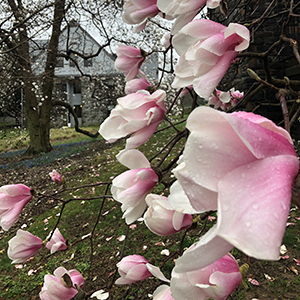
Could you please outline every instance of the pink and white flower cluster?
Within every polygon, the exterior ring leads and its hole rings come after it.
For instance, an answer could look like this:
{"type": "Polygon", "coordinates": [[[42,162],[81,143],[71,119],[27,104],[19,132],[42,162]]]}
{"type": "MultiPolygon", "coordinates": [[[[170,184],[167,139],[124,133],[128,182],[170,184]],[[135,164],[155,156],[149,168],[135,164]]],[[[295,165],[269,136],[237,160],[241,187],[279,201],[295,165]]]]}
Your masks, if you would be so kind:
{"type": "MultiPolygon", "coordinates": [[[[177,180],[171,187],[169,197],[154,195],[143,196],[143,210],[148,203],[149,207],[144,216],[145,223],[151,231],[159,235],[169,235],[188,227],[193,223],[190,214],[218,210],[217,223],[196,243],[184,252],[183,256],[177,259],[171,276],[170,287],[162,286],[154,294],[154,299],[197,299],[224,299],[243,281],[236,260],[228,253],[235,246],[248,255],[260,259],[277,260],[279,256],[281,243],[289,211],[293,181],[299,170],[299,163],[293,147],[291,138],[287,131],[265,118],[251,113],[239,112],[228,114],[206,107],[201,107],[194,110],[188,118],[187,127],[190,132],[183,154],[173,172],[177,180]]],[[[121,277],[118,282],[129,283],[149,277],[152,272],[146,260],[138,258],[125,265],[125,261],[118,265],[121,277]]],[[[130,167],[134,160],[133,150],[127,150],[120,154],[130,167]]],[[[128,189],[127,202],[131,199],[128,189]]],[[[142,154],[135,151],[136,157],[142,154]]]]}
{"type": "Polygon", "coordinates": [[[43,241],[29,232],[19,229],[17,232],[16,236],[11,239],[8,243],[9,247],[7,252],[8,256],[12,261],[12,263],[20,263],[24,262],[34,255],[43,245],[43,241]]]}
{"type": "Polygon", "coordinates": [[[58,267],[54,272],[54,275],[45,275],[44,280],[44,284],[41,291],[39,295],[41,300],[51,300],[55,299],[60,300],[68,300],[73,299],[78,292],[77,288],[82,288],[84,284],[84,280],[82,275],[77,270],[73,269],[69,271],[62,267],[58,267]]]}
{"type": "MultiPolygon", "coordinates": [[[[225,109],[243,99],[243,93],[232,89],[226,93],[215,89],[237,55],[248,47],[250,38],[248,29],[243,25],[231,23],[227,27],[207,19],[193,19],[206,4],[209,9],[219,7],[221,0],[149,0],[126,0],[124,7],[123,19],[126,23],[137,25],[136,31],[144,30],[147,20],[162,12],[164,17],[176,20],[170,33],[165,36],[166,51],[174,47],[180,57],[172,87],[186,89],[179,95],[193,90],[216,108],[202,107],[196,108],[188,117],[186,127],[189,133],[183,152],[173,173],[176,179],[165,184],[164,180],[168,173],[153,167],[145,156],[136,148],[147,142],[165,117],[165,92],[150,84],[140,69],[148,53],[128,45],[120,45],[116,50],[117,56],[115,67],[124,73],[126,81],[125,92],[126,96],[118,99],[118,104],[100,127],[99,132],[109,143],[128,136],[125,149],[117,155],[118,161],[130,169],[113,179],[111,190],[113,198],[120,203],[125,221],[128,225],[142,217],[146,226],[157,235],[167,236],[189,228],[193,223],[193,215],[217,210],[217,222],[211,229],[177,259],[169,281],[160,270],[139,254],[124,257],[117,265],[120,277],[115,284],[129,284],[154,276],[170,285],[159,286],[153,294],[153,300],[168,299],[166,300],[225,299],[243,281],[237,262],[229,252],[234,246],[253,258],[274,260],[279,259],[280,249],[290,205],[293,182],[299,170],[299,163],[289,133],[266,118],[251,113],[239,112],[229,114],[214,109],[225,109]],[[170,188],[168,197],[150,193],[160,181],[170,188]]],[[[40,294],[40,299],[73,299],[85,282],[77,270],[68,271],[61,267],[54,271],[54,276],[46,274],[44,285],[40,294]]],[[[32,199],[32,191],[24,185],[8,185],[0,188],[0,224],[6,231],[16,222],[23,208],[32,199]]],[[[16,263],[24,262],[36,253],[43,245],[43,241],[26,231],[18,230],[16,236],[9,241],[8,256],[16,263]]],[[[57,228],[46,246],[52,254],[67,248],[66,241],[57,228]]],[[[49,174],[54,182],[63,183],[63,177],[54,170],[49,174]]]]}
{"type": "Polygon", "coordinates": [[[13,184],[11,185],[7,185],[0,187],[0,225],[5,231],[9,230],[18,219],[23,209],[27,203],[31,200],[33,196],[32,194],[32,190],[28,187],[22,184],[13,184]]]}
{"type": "Polygon", "coordinates": [[[249,44],[250,35],[247,28],[239,24],[230,23],[228,27],[212,21],[204,19],[197,19],[184,26],[173,38],[172,43],[177,52],[180,56],[180,60],[175,70],[175,79],[173,83],[173,88],[180,88],[188,86],[192,84],[194,89],[199,96],[208,99],[211,95],[216,87],[227,71],[233,59],[237,56],[238,52],[246,49],[249,44]]]}
{"type": "Polygon", "coordinates": [[[136,25],[134,32],[138,32],[144,29],[146,25],[148,19],[153,17],[157,15],[159,12],[159,10],[156,4],[157,0],[149,0],[145,1],[137,0],[125,0],[125,3],[123,7],[124,11],[122,18],[124,22],[131,25],[136,24],[137,26],[136,25]]]}
{"type": "Polygon", "coordinates": [[[218,300],[226,299],[242,281],[242,276],[240,272],[238,264],[232,255],[228,254],[209,265],[201,269],[197,269],[194,271],[181,273],[177,273],[175,268],[172,272],[171,276],[172,276],[170,285],[171,289],[171,294],[175,300],[184,299],[188,300],[199,299],[208,299],[212,298],[218,300]]]}
{"type": "Polygon", "coordinates": [[[51,254],[55,253],[55,252],[67,249],[66,241],[60,232],[58,228],[56,228],[49,242],[47,242],[46,247],[48,249],[49,249],[51,254]]]}
{"type": "Polygon", "coordinates": [[[146,196],[150,193],[158,181],[158,176],[151,168],[150,164],[146,157],[139,151],[135,149],[123,150],[117,156],[118,161],[127,167],[131,170],[125,172],[113,179],[111,191],[115,200],[122,203],[121,209],[124,213],[122,218],[125,218],[127,224],[131,224],[144,214],[143,213],[147,205],[145,201],[146,196]]]}
{"type": "MultiPolygon", "coordinates": [[[[12,260],[12,263],[19,263],[24,262],[36,254],[37,251],[43,246],[43,242],[40,238],[35,236],[29,232],[19,229],[16,234],[16,236],[11,239],[8,243],[9,245],[7,253],[9,258],[12,260]]],[[[57,251],[65,250],[67,247],[66,242],[57,227],[52,237],[48,243],[46,244],[46,248],[50,250],[51,254],[57,251]]]]}
{"type": "Polygon", "coordinates": [[[289,133],[266,118],[251,113],[239,112],[228,114],[206,107],[201,107],[194,110],[190,115],[187,122],[187,127],[190,132],[185,148],[181,164],[173,171],[178,180],[177,187],[181,187],[189,201],[187,205],[180,203],[188,211],[192,208],[199,212],[217,209],[218,213],[217,224],[205,234],[193,248],[185,252],[176,262],[175,270],[177,273],[188,272],[203,268],[221,258],[235,246],[248,255],[259,259],[278,260],[282,238],[285,230],[291,199],[291,190],[295,177],[299,170],[299,163],[289,133]]]}
{"type": "Polygon", "coordinates": [[[125,45],[119,45],[117,49],[116,48],[117,58],[115,62],[115,66],[117,70],[124,72],[125,77],[126,81],[132,80],[133,79],[138,75],[139,71],[140,68],[145,59],[145,53],[142,53],[142,51],[133,47],[125,45]]]}
{"type": "Polygon", "coordinates": [[[225,110],[228,108],[237,104],[243,98],[244,94],[244,93],[237,90],[236,89],[236,92],[234,88],[226,92],[224,92],[216,89],[215,91],[211,96],[208,103],[209,105],[213,105],[215,109],[222,108],[220,109],[225,110]]]}
{"type": "Polygon", "coordinates": [[[232,255],[228,254],[205,268],[194,271],[182,273],[177,273],[175,268],[172,272],[171,281],[166,278],[158,268],[152,265],[143,257],[139,255],[132,255],[124,257],[117,265],[119,273],[121,277],[117,279],[116,284],[130,284],[147,278],[153,275],[157,278],[165,282],[170,283],[170,286],[166,285],[159,286],[154,292],[153,299],[158,300],[179,300],[184,299],[188,300],[213,298],[218,300],[225,299],[242,281],[242,276],[239,270],[238,264],[232,255]]]}
{"type": "Polygon", "coordinates": [[[148,206],[148,208],[144,215],[144,221],[146,226],[153,232],[158,235],[166,236],[174,234],[178,232],[191,226],[193,222],[193,217],[189,214],[185,214],[180,211],[174,209],[170,204],[167,197],[162,196],[153,194],[149,194],[145,200],[148,206]]]}
{"type": "Polygon", "coordinates": [[[113,142],[120,138],[128,135],[134,133],[126,142],[126,148],[129,149],[135,148],[148,141],[159,125],[163,120],[166,110],[164,103],[164,101],[166,94],[163,90],[158,90],[151,94],[147,91],[141,90],[118,99],[118,105],[112,110],[110,116],[100,125],[99,133],[109,142],[113,142]]]}

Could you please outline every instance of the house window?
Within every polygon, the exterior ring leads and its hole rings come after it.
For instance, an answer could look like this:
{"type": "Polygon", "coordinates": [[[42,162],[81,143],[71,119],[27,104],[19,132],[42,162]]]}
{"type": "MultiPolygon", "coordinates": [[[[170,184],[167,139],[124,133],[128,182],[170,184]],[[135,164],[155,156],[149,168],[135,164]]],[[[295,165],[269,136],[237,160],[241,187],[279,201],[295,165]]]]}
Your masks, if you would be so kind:
{"type": "Polygon", "coordinates": [[[57,58],[56,67],[64,67],[64,58],[63,57],[59,57],[57,58]]]}
{"type": "Polygon", "coordinates": [[[84,59],[84,67],[92,67],[93,63],[92,58],[87,58],[89,59],[84,59]]]}
{"type": "Polygon", "coordinates": [[[71,58],[69,62],[69,66],[71,67],[75,67],[76,65],[75,63],[79,62],[78,61],[78,59],[77,54],[71,53],[70,58],[71,58]]]}
{"type": "Polygon", "coordinates": [[[78,79],[76,78],[73,84],[74,92],[74,94],[80,94],[81,92],[81,83],[80,79],[78,79]]]}

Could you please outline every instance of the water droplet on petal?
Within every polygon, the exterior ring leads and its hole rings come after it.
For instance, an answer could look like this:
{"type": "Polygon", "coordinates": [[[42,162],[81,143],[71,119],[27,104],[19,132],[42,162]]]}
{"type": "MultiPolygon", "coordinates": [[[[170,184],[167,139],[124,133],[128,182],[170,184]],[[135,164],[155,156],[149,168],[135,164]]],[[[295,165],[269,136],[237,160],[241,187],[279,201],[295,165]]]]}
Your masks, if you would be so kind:
{"type": "Polygon", "coordinates": [[[249,227],[251,226],[251,222],[246,222],[246,226],[249,227]]]}
{"type": "Polygon", "coordinates": [[[259,204],[258,203],[254,203],[252,206],[253,209],[255,210],[259,209],[259,204]]]}
{"type": "Polygon", "coordinates": [[[224,211],[228,211],[229,210],[229,206],[225,204],[225,205],[222,206],[222,210],[224,211]]]}

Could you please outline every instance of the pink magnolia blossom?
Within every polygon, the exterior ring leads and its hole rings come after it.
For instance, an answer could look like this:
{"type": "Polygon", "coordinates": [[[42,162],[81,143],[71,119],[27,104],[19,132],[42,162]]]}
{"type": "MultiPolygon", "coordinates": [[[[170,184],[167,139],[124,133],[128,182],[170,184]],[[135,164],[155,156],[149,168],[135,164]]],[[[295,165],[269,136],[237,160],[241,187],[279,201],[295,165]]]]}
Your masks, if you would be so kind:
{"type": "Polygon", "coordinates": [[[148,262],[145,258],[139,255],[132,255],[124,257],[117,265],[118,269],[118,271],[121,277],[117,279],[115,283],[118,284],[130,284],[137,281],[143,280],[151,276],[152,275],[149,271],[146,265],[148,262]]]}
{"type": "Polygon", "coordinates": [[[193,219],[191,215],[182,213],[181,211],[177,211],[168,203],[168,198],[160,195],[149,194],[145,199],[148,206],[148,210],[144,213],[144,221],[147,227],[153,232],[158,235],[167,236],[176,233],[181,230],[185,229],[191,226],[193,222],[193,219]]]}
{"type": "MultiPolygon", "coordinates": [[[[186,272],[202,268],[214,262],[223,256],[235,246],[248,255],[260,259],[278,260],[279,256],[282,238],[285,230],[291,199],[291,189],[299,168],[299,163],[289,133],[266,118],[252,113],[240,112],[228,114],[206,107],[201,107],[194,110],[190,115],[187,121],[187,127],[190,132],[183,154],[184,170],[192,180],[181,181],[186,190],[198,188],[192,185],[194,181],[197,185],[206,189],[205,201],[214,207],[217,195],[217,205],[218,215],[217,224],[204,235],[192,250],[187,251],[176,262],[176,272],[186,272]]],[[[191,195],[187,195],[190,200],[190,205],[196,209],[199,200],[191,195]]],[[[179,170],[175,176],[184,176],[179,170]]]]}
{"type": "Polygon", "coordinates": [[[56,183],[63,183],[63,179],[60,173],[55,170],[54,170],[48,174],[50,175],[50,176],[52,180],[56,183]]]}
{"type": "Polygon", "coordinates": [[[81,274],[77,270],[73,269],[69,271],[62,267],[58,267],[54,272],[54,276],[49,274],[45,275],[44,280],[44,284],[41,291],[39,295],[41,300],[69,300],[73,298],[78,292],[76,286],[82,288],[84,284],[84,280],[81,274]]]}
{"type": "Polygon", "coordinates": [[[132,170],[130,170],[125,172],[113,179],[111,191],[115,200],[122,203],[121,209],[124,213],[123,216],[127,224],[131,224],[144,214],[143,213],[146,207],[145,197],[149,194],[158,181],[158,177],[155,172],[151,169],[150,164],[146,157],[138,150],[133,149],[131,150],[122,150],[117,156],[118,161],[132,170]]]}
{"type": "Polygon", "coordinates": [[[177,273],[176,268],[172,270],[171,281],[171,295],[176,300],[196,300],[194,299],[203,300],[212,298],[216,300],[222,300],[228,297],[242,281],[242,276],[239,270],[238,264],[232,255],[227,254],[215,262],[201,269],[185,273],[177,273]]]}
{"type": "Polygon", "coordinates": [[[49,242],[47,242],[46,247],[48,249],[49,249],[51,254],[56,253],[54,252],[59,251],[67,249],[66,241],[60,232],[58,228],[56,228],[49,242]]]}
{"type": "Polygon", "coordinates": [[[226,92],[224,92],[216,89],[214,93],[210,96],[208,104],[213,105],[215,109],[222,108],[220,109],[225,110],[233,105],[235,105],[243,98],[244,94],[237,90],[236,92],[234,88],[233,88],[226,92]]]}
{"type": "Polygon", "coordinates": [[[126,148],[129,149],[135,148],[146,142],[152,135],[163,119],[166,111],[163,99],[164,100],[166,93],[160,89],[151,94],[147,91],[139,91],[137,92],[118,99],[118,105],[112,110],[110,116],[100,125],[99,133],[109,142],[113,142],[120,138],[132,133],[134,133],[126,142],[126,148]]]}
{"type": "Polygon", "coordinates": [[[227,27],[218,23],[205,19],[196,19],[184,26],[173,38],[172,43],[174,47],[180,56],[179,62],[175,70],[175,79],[172,85],[175,88],[181,88],[192,84],[197,94],[201,97],[208,99],[226,72],[230,65],[232,60],[235,58],[239,51],[245,50],[248,46],[250,37],[248,29],[242,25],[232,23],[227,27]]]}
{"type": "Polygon", "coordinates": [[[19,229],[16,234],[8,243],[9,246],[7,254],[10,259],[13,260],[12,263],[20,263],[24,262],[31,257],[42,247],[43,243],[43,241],[29,232],[19,229]]]}
{"type": "Polygon", "coordinates": [[[126,81],[128,81],[135,78],[137,75],[142,64],[145,59],[145,57],[142,53],[140,49],[137,49],[133,47],[125,45],[119,45],[116,50],[117,58],[115,62],[115,66],[117,70],[124,72],[125,77],[126,81]]]}
{"type": "Polygon", "coordinates": [[[189,1],[183,0],[157,0],[157,5],[161,12],[165,13],[169,18],[177,18],[172,28],[171,32],[174,36],[183,26],[192,21],[197,14],[199,10],[206,5],[208,8],[213,9],[218,7],[221,1],[222,0],[187,0],[189,1]]]}
{"type": "Polygon", "coordinates": [[[125,92],[126,94],[130,94],[135,93],[140,90],[146,90],[148,87],[153,86],[148,82],[146,78],[137,78],[126,82],[125,88],[125,92]]]}
{"type": "Polygon", "coordinates": [[[166,285],[161,285],[154,291],[153,296],[153,300],[174,300],[174,299],[171,295],[170,287],[166,285]]]}
{"type": "Polygon", "coordinates": [[[234,89],[233,87],[231,90],[230,88],[231,99],[232,105],[236,105],[239,101],[243,99],[244,95],[244,93],[234,89]]]}
{"type": "Polygon", "coordinates": [[[30,188],[22,184],[13,184],[11,185],[7,185],[0,187],[0,226],[6,231],[10,229],[13,224],[17,221],[24,207],[33,197],[32,192],[30,188]]]}
{"type": "Polygon", "coordinates": [[[190,12],[196,11],[196,12],[206,4],[209,9],[217,8],[222,0],[167,0],[157,0],[157,5],[160,11],[161,11],[167,15],[174,17],[190,12]]]}
{"type": "Polygon", "coordinates": [[[227,92],[225,92],[218,90],[217,89],[214,95],[213,93],[209,99],[209,100],[208,104],[213,105],[214,105],[214,108],[217,109],[221,107],[224,111],[225,109],[231,106],[231,96],[229,91],[227,92]]]}
{"type": "Polygon", "coordinates": [[[148,19],[153,17],[157,15],[159,13],[159,9],[158,9],[156,4],[157,0],[146,0],[148,1],[140,0],[126,0],[126,1],[123,7],[124,11],[122,18],[125,23],[132,25],[132,24],[136,24],[139,25],[135,28],[135,32],[138,32],[144,29],[146,25],[148,19]]]}

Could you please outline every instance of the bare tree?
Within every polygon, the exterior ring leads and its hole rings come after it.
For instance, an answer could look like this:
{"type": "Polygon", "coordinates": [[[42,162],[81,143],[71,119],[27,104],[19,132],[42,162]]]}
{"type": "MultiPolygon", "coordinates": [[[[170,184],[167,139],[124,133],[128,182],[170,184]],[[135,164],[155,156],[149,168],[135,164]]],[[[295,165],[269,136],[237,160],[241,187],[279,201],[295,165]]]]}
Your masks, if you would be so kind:
{"type": "MultiPolygon", "coordinates": [[[[18,82],[22,84],[22,91],[30,139],[30,145],[26,153],[33,154],[51,151],[52,147],[49,138],[51,109],[55,106],[59,105],[67,108],[76,120],[77,117],[72,108],[67,102],[53,102],[53,90],[55,74],[55,69],[58,57],[63,57],[72,60],[73,55],[75,54],[85,59],[98,55],[110,42],[108,35],[104,36],[104,45],[91,55],[76,52],[66,41],[67,47],[64,52],[58,52],[59,38],[63,28],[67,26],[76,18],[80,21],[81,18],[87,18],[87,13],[82,10],[78,11],[79,6],[77,2],[72,0],[61,0],[30,2],[26,1],[6,0],[0,4],[1,15],[0,16],[0,41],[1,57],[9,58],[14,62],[13,69],[18,71],[18,82]],[[45,64],[42,67],[42,72],[37,73],[35,69],[34,61],[33,49],[37,49],[43,52],[45,64]],[[42,33],[50,33],[50,39],[45,45],[38,44],[36,40],[42,33]],[[38,82],[39,89],[35,89],[38,82]],[[80,15],[83,12],[85,16],[80,15]]],[[[16,83],[15,76],[11,75],[9,78],[12,81],[5,86],[10,86],[5,93],[6,96],[13,93],[16,83]]],[[[75,121],[75,126],[76,130],[93,137],[97,137],[99,133],[93,134],[79,129],[75,121]]],[[[3,73],[2,80],[9,81],[7,76],[8,69],[3,73]]],[[[102,2],[97,8],[108,5],[102,2]]],[[[79,70],[84,76],[90,74],[85,74],[79,70]]],[[[77,69],[80,67],[75,62],[77,69]]]]}

